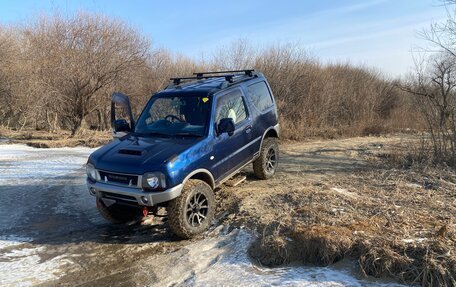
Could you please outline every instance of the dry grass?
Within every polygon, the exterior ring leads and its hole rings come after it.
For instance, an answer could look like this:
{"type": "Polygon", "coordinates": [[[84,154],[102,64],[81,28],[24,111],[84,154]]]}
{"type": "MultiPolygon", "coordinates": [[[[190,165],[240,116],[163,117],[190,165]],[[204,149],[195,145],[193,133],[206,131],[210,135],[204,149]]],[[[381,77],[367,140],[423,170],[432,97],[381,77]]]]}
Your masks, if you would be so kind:
{"type": "MultiPolygon", "coordinates": [[[[405,141],[392,143],[387,139],[377,138],[381,144],[360,144],[362,138],[352,145],[347,144],[345,150],[325,148],[332,158],[339,158],[342,163],[353,162],[362,158],[365,165],[360,168],[330,171],[330,167],[314,178],[308,176],[312,172],[305,169],[306,164],[314,166],[313,157],[321,158],[325,152],[314,152],[311,143],[300,149],[294,145],[282,146],[283,152],[293,157],[282,156],[282,172],[274,179],[267,182],[252,180],[236,190],[221,190],[218,195],[223,207],[224,198],[231,198],[230,202],[238,207],[230,209],[236,213],[229,221],[233,224],[243,224],[259,231],[259,239],[251,245],[250,255],[264,265],[275,266],[294,261],[322,265],[328,265],[346,257],[358,260],[360,269],[364,274],[376,277],[389,276],[406,283],[415,283],[425,286],[455,286],[456,263],[456,235],[454,217],[456,213],[456,175],[454,171],[431,168],[425,169],[399,169],[387,164],[385,154],[391,150],[391,144],[400,150],[411,144],[405,141]]],[[[319,141],[315,146],[323,145],[319,141]]]]}
{"type": "Polygon", "coordinates": [[[385,275],[397,277],[403,282],[416,283],[425,286],[456,286],[455,275],[456,270],[454,254],[452,256],[448,245],[443,241],[433,239],[430,243],[409,245],[403,243],[387,244],[383,241],[376,244],[371,244],[364,246],[365,252],[361,254],[359,261],[362,271],[366,274],[378,277],[385,275]]]}
{"type": "Polygon", "coordinates": [[[113,137],[107,132],[102,132],[86,130],[80,132],[73,137],[69,131],[58,131],[53,133],[44,131],[32,131],[28,130],[22,131],[16,131],[8,129],[0,129],[0,137],[8,139],[8,143],[17,143],[39,148],[49,148],[72,147],[78,146],[97,147],[108,143],[113,137]]]}

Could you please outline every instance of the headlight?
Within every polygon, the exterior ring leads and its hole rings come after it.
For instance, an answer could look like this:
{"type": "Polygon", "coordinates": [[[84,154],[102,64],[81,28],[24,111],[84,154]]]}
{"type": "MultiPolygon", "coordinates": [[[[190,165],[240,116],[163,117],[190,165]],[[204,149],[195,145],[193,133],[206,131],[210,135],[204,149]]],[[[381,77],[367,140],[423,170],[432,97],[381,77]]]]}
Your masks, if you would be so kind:
{"type": "Polygon", "coordinates": [[[88,177],[93,180],[99,180],[98,172],[92,164],[88,163],[86,166],[86,172],[88,177]]]}
{"type": "Polygon", "coordinates": [[[144,174],[142,181],[142,184],[143,188],[147,189],[156,190],[162,190],[166,188],[166,180],[164,174],[163,174],[159,172],[151,172],[153,173],[148,173],[144,174]]]}

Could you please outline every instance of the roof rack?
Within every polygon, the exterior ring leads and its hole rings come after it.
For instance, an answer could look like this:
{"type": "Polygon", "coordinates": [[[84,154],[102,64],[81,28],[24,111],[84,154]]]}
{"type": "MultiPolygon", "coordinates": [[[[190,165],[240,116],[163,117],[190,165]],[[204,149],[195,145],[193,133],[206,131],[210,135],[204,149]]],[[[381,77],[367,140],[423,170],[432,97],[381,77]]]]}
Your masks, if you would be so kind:
{"type": "Polygon", "coordinates": [[[197,77],[201,77],[204,75],[213,74],[217,74],[234,73],[244,73],[245,75],[252,76],[254,71],[254,69],[248,69],[244,70],[236,70],[220,71],[202,72],[193,73],[193,75],[196,75],[197,77]]]}
{"type": "Polygon", "coordinates": [[[213,78],[220,78],[224,77],[227,82],[232,83],[234,82],[234,77],[240,75],[238,74],[243,73],[248,76],[251,77],[253,76],[254,69],[250,69],[248,70],[241,70],[223,71],[201,72],[194,73],[192,74],[196,76],[194,77],[178,77],[170,78],[174,85],[180,85],[181,81],[184,80],[197,80],[213,78]]]}

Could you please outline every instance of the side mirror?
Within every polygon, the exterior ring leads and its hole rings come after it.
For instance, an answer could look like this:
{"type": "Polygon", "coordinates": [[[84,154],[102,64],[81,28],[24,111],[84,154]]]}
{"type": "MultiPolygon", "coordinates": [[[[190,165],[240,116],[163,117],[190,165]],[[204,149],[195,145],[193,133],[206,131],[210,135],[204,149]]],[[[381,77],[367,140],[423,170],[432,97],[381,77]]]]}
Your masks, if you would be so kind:
{"type": "Polygon", "coordinates": [[[134,130],[135,123],[132,112],[129,97],[121,93],[113,93],[111,101],[111,125],[113,129],[113,137],[120,137],[134,130]],[[127,113],[130,119],[130,124],[124,119],[116,119],[116,105],[126,110],[127,113]]]}
{"type": "Polygon", "coordinates": [[[228,133],[229,137],[233,135],[235,130],[235,126],[234,122],[232,118],[222,118],[219,122],[217,126],[217,131],[219,135],[224,133],[228,133]]]}
{"type": "Polygon", "coordinates": [[[131,132],[131,130],[130,126],[126,120],[124,119],[117,119],[119,120],[115,120],[113,124],[113,128],[115,132],[131,132]]]}

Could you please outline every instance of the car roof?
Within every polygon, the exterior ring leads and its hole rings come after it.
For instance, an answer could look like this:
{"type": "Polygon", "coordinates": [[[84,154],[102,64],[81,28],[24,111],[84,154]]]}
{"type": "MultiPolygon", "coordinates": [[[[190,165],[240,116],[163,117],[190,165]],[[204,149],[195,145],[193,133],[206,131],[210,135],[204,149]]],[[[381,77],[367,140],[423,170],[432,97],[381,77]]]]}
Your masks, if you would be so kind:
{"type": "Polygon", "coordinates": [[[171,84],[163,90],[157,93],[156,95],[165,96],[169,95],[170,96],[178,94],[181,96],[209,96],[214,94],[225,89],[247,82],[264,77],[261,73],[255,73],[250,76],[242,74],[233,75],[230,82],[223,76],[204,79],[196,79],[192,81],[176,85],[177,84],[171,84]]]}

